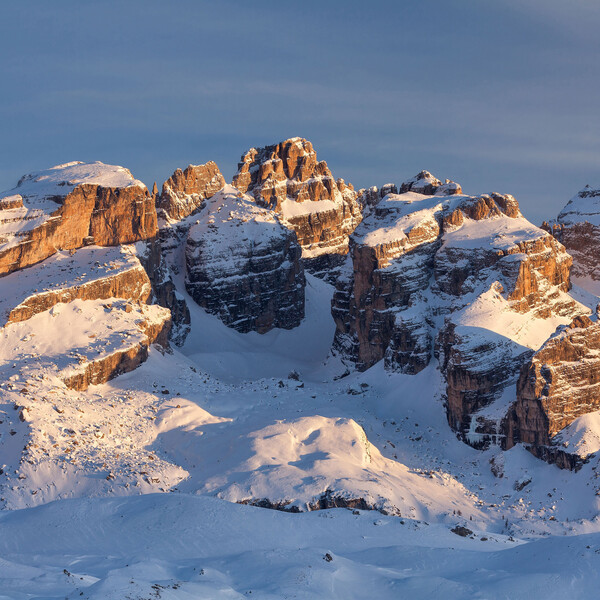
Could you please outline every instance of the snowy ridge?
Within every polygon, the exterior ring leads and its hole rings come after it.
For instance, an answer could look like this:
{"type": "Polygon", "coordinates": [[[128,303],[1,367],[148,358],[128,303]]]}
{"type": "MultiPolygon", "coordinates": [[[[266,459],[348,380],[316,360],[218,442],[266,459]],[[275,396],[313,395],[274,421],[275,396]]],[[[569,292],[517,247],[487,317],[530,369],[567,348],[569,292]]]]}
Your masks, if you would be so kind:
{"type": "Polygon", "coordinates": [[[592,187],[588,185],[572,198],[562,210],[557,217],[557,221],[566,226],[572,225],[578,223],[587,222],[596,227],[600,227],[600,189],[597,187],[592,187]]]}
{"type": "Polygon", "coordinates": [[[134,301],[140,300],[145,301],[151,295],[150,282],[132,247],[124,246],[102,248],[93,246],[80,249],[76,252],[60,251],[43,262],[0,279],[0,317],[3,323],[21,320],[48,309],[58,302],[66,302],[91,295],[97,298],[121,297],[134,301]],[[103,292],[98,288],[107,288],[103,292]]]}
{"type": "Polygon", "coordinates": [[[31,173],[23,176],[12,190],[0,194],[0,199],[7,196],[20,195],[26,202],[32,206],[37,203],[60,198],[65,196],[77,186],[83,184],[98,185],[103,187],[122,188],[134,186],[145,188],[146,186],[140,181],[135,179],[129,170],[120,166],[108,165],[98,161],[86,163],[78,161],[57,165],[45,170],[31,173]]]}

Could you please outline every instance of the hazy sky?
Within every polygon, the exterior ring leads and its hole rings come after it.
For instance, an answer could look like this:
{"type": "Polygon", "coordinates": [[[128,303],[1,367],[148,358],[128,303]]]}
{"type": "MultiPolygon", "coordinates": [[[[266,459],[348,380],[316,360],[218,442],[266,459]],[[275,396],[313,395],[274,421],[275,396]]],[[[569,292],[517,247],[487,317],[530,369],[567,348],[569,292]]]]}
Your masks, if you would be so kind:
{"type": "Polygon", "coordinates": [[[297,136],[309,138],[335,174],[360,187],[401,181],[424,169],[459,182],[469,194],[495,191],[515,194],[526,216],[535,222],[554,216],[572,195],[587,183],[600,182],[600,2],[592,0],[444,0],[251,2],[217,1],[37,1],[0,2],[0,190],[12,187],[23,173],[72,160],[97,160],[126,166],[149,186],[167,178],[175,168],[215,160],[229,181],[244,150],[297,136]]]}

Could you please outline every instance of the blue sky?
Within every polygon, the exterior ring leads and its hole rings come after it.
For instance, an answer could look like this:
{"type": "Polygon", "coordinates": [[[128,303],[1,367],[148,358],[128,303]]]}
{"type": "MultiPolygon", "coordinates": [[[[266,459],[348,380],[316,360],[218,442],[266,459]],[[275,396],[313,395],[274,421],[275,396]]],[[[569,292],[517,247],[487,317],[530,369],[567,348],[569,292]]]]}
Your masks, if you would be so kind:
{"type": "Polygon", "coordinates": [[[310,139],[335,174],[360,187],[401,181],[426,168],[441,178],[455,179],[469,194],[496,191],[516,195],[526,216],[537,223],[554,215],[584,184],[600,182],[600,4],[591,0],[463,0],[252,2],[217,1],[19,1],[0,4],[0,190],[12,187],[23,173],[72,160],[97,160],[126,166],[148,185],[165,180],[176,167],[215,160],[229,181],[244,150],[298,135],[310,139]]]}

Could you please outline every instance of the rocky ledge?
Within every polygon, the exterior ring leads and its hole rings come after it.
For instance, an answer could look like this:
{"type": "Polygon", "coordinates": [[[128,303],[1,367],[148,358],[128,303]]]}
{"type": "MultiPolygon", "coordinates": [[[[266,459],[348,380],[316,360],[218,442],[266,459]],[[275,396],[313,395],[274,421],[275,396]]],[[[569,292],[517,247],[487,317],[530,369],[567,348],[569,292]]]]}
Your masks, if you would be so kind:
{"type": "Polygon", "coordinates": [[[505,422],[506,436],[505,448],[509,448],[519,442],[535,447],[551,446],[553,437],[579,417],[600,409],[600,323],[586,316],[575,318],[569,326],[561,327],[522,368],[517,385],[517,400],[511,408],[505,422]]]}
{"type": "Polygon", "coordinates": [[[15,273],[10,274],[0,279],[0,325],[26,320],[37,314],[48,310],[58,303],[67,303],[76,299],[93,300],[116,298],[126,299],[133,303],[146,303],[151,293],[150,281],[145,270],[136,256],[134,247],[127,245],[116,247],[104,247],[90,246],[74,251],[60,251],[44,261],[15,273]]]}

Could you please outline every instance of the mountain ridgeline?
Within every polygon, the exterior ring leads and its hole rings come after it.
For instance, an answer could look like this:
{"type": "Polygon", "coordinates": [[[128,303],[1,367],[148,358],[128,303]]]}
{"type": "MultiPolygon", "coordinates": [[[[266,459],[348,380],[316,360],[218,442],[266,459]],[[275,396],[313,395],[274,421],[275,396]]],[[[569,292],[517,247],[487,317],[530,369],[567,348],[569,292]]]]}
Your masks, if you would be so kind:
{"type": "MultiPolygon", "coordinates": [[[[600,261],[600,191],[587,186],[572,199],[554,221],[537,227],[522,216],[517,200],[508,194],[465,195],[460,185],[423,171],[402,183],[357,190],[334,175],[307,139],[295,138],[244,153],[230,186],[213,161],[176,170],[161,188],[150,191],[125,168],[98,163],[72,162],[22,177],[15,188],[0,195],[0,285],[6,286],[2,295],[3,325],[31,320],[51,310],[57,325],[69,310],[80,310],[79,302],[88,302],[97,318],[111,320],[104,340],[89,334],[89,346],[80,341],[44,358],[53,376],[71,389],[82,390],[136,368],[147,356],[150,345],[183,347],[190,330],[190,301],[239,332],[263,334],[275,328],[294,329],[306,319],[305,292],[309,274],[327,282],[332,289],[331,317],[336,326],[329,359],[342,365],[340,375],[364,371],[383,361],[385,370],[412,375],[434,365],[442,379],[440,411],[445,410],[448,426],[466,443],[478,449],[524,445],[534,455],[564,468],[578,469],[588,455],[564,443],[564,433],[580,417],[600,409],[600,261]]],[[[21,363],[3,375],[21,374],[29,394],[35,394],[38,379],[21,363]]]]}

